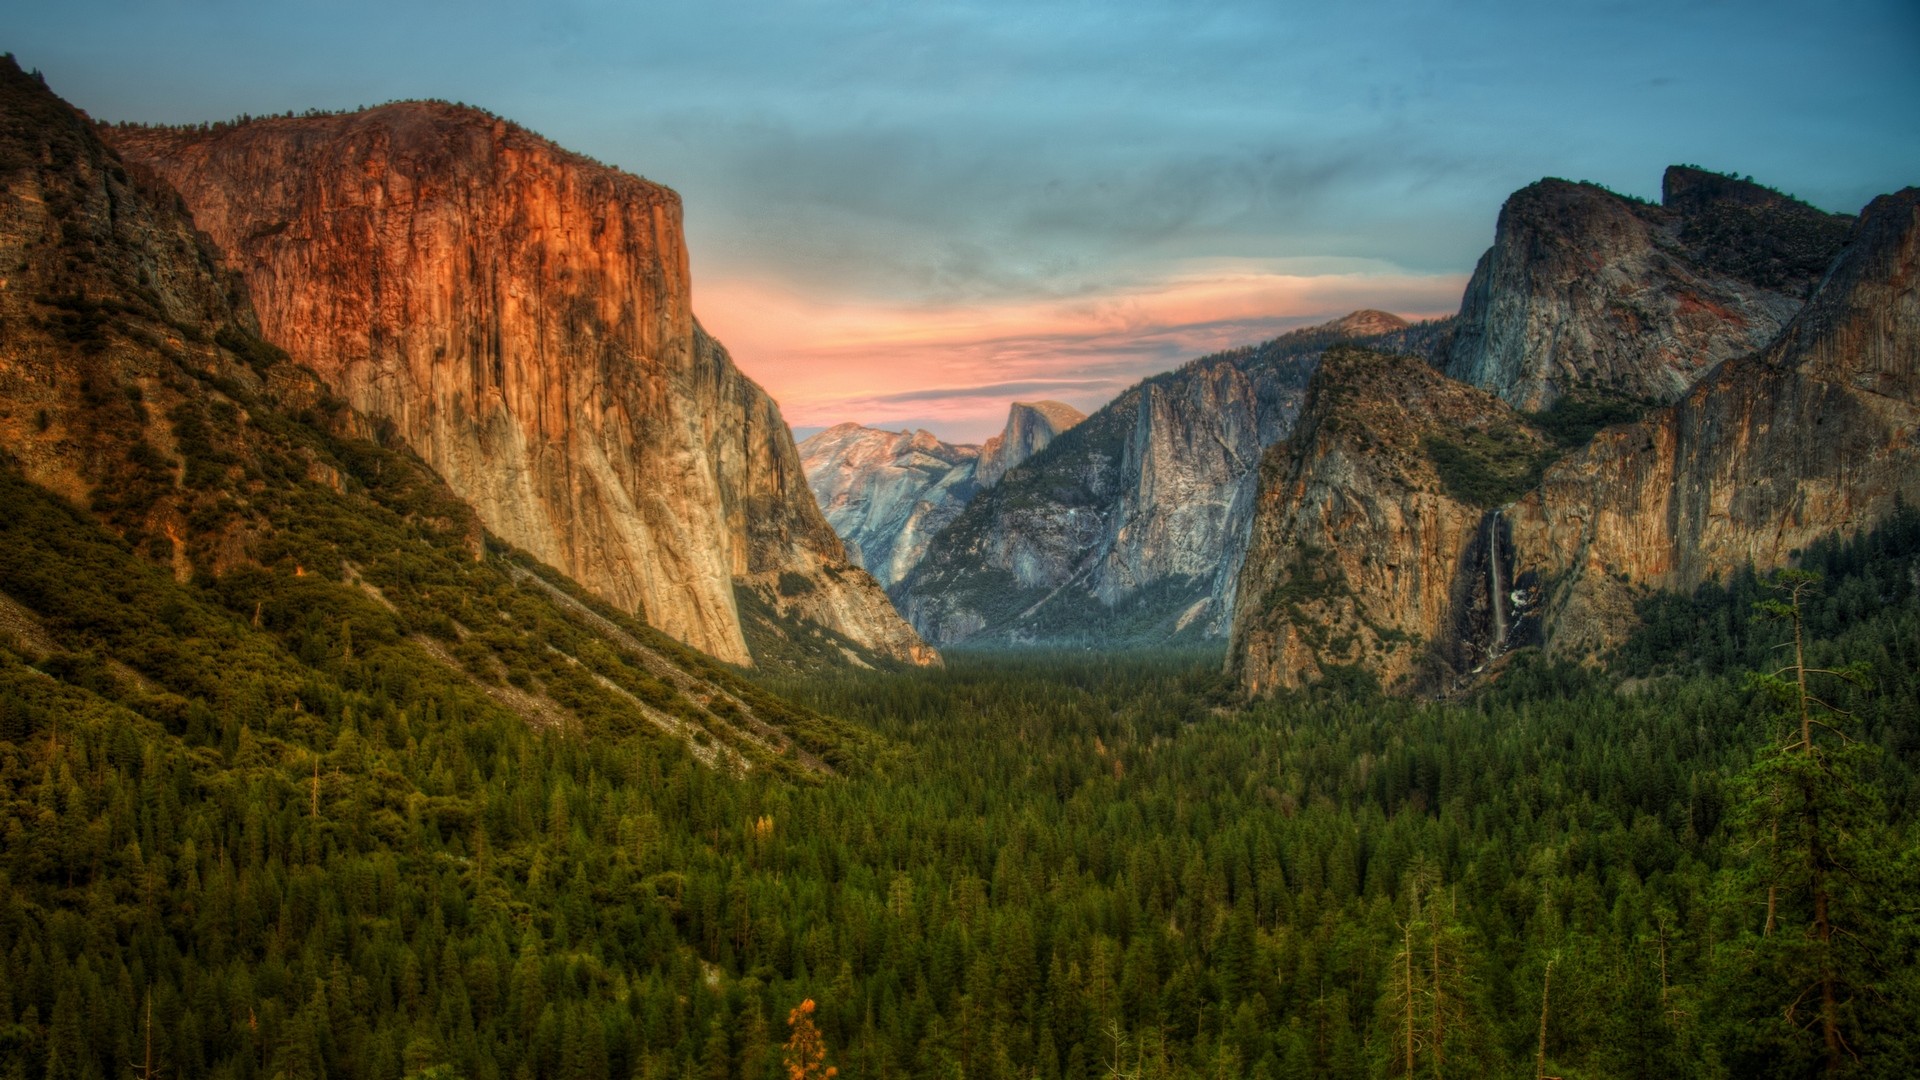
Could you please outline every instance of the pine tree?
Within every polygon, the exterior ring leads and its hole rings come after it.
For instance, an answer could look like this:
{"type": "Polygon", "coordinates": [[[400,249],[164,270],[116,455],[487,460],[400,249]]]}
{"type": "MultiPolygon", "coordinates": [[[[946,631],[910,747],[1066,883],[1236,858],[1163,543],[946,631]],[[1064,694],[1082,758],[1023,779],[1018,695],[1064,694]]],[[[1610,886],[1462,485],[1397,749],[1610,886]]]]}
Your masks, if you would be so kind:
{"type": "Polygon", "coordinates": [[[1821,579],[1809,571],[1787,570],[1768,583],[1780,595],[1756,603],[1759,617],[1789,626],[1791,661],[1773,671],[1753,674],[1749,682],[1777,705],[1781,731],[1756,759],[1745,779],[1749,794],[1742,819],[1765,891],[1765,916],[1758,939],[1738,941],[1742,982],[1749,989],[1771,988],[1782,996],[1771,1003],[1775,1021],[1760,1031],[1773,1049],[1755,1048],[1759,1056],[1783,1062],[1802,1056],[1831,1077],[1856,1062],[1857,997],[1870,985],[1873,943],[1868,888],[1886,854],[1874,850],[1884,815],[1864,765],[1871,751],[1848,733],[1852,716],[1825,698],[1820,683],[1865,684],[1865,664],[1818,668],[1808,656],[1804,612],[1821,579]]]}
{"type": "Polygon", "coordinates": [[[789,1012],[788,1020],[790,1035],[784,1049],[784,1059],[789,1080],[829,1080],[838,1073],[837,1068],[826,1064],[827,1051],[823,1040],[812,1019],[816,1004],[809,997],[789,1012]]]}

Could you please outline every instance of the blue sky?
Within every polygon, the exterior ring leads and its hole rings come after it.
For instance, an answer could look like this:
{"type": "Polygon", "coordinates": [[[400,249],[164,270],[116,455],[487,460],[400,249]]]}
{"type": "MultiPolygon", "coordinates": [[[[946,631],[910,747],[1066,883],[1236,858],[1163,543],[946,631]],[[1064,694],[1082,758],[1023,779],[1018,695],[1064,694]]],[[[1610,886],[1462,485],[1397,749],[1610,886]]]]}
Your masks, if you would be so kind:
{"type": "Polygon", "coordinates": [[[976,439],[998,426],[1009,388],[1093,407],[1134,379],[1199,353],[1368,305],[1416,316],[1450,311],[1508,192],[1548,174],[1656,197],[1662,167],[1678,161],[1747,174],[1829,209],[1854,212],[1872,195],[1920,181],[1920,5],[1911,1],[1821,3],[1050,3],[548,3],[145,3],[68,0],[0,13],[0,46],[45,72],[55,90],[101,119],[184,121],[431,96],[481,104],[569,147],[677,188],[686,207],[698,313],[802,426],[850,419],[976,439]]]}

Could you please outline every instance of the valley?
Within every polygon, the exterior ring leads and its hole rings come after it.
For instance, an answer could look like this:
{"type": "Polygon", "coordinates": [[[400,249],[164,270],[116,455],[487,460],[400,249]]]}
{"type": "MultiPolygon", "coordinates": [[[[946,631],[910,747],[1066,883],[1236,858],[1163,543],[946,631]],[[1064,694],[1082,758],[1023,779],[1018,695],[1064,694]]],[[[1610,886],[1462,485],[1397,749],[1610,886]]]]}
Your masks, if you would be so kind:
{"type": "Polygon", "coordinates": [[[1100,379],[1002,380],[1005,426],[978,444],[850,417],[797,444],[780,405],[700,322],[681,195],[473,107],[429,100],[182,126],[96,123],[8,56],[0,61],[0,1080],[110,1077],[826,1080],[1387,1077],[1907,1076],[1920,1051],[1920,445],[1920,188],[1887,193],[1845,216],[1738,177],[1673,165],[1657,203],[1555,178],[1513,192],[1454,313],[1416,320],[1368,307],[1157,369],[1088,411],[1040,393],[1100,379]]]}

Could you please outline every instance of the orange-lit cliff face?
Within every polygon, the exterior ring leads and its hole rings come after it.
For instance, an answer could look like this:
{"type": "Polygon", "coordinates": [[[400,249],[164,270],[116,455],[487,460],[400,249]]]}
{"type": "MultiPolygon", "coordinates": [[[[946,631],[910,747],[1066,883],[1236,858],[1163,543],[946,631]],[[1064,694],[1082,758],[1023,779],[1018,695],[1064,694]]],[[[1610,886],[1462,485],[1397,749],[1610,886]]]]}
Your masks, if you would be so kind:
{"type": "Polygon", "coordinates": [[[477,111],[436,103],[404,103],[347,115],[263,120],[218,130],[123,130],[111,135],[123,156],[153,167],[179,191],[194,215],[247,281],[266,335],[323,376],[357,408],[382,419],[471,503],[491,530],[690,644],[729,661],[750,662],[733,591],[735,580],[767,591],[784,570],[817,580],[808,614],[867,648],[904,659],[929,655],[869,579],[849,564],[811,500],[778,408],[700,333],[693,319],[679,199],[671,190],[588,160],[477,111]]]}

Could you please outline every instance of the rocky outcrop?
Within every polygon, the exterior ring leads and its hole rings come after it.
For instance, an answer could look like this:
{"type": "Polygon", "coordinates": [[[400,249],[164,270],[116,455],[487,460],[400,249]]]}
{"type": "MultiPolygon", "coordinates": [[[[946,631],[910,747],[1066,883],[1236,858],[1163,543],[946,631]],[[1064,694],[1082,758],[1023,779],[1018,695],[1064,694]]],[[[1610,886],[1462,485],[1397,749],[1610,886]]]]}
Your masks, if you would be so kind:
{"type": "Polygon", "coordinates": [[[1085,415],[1073,407],[1057,401],[1015,402],[1011,405],[1007,422],[1001,434],[990,438],[980,449],[975,478],[980,487],[991,487],[1009,472],[1041,451],[1062,433],[1085,419],[1085,415]]]}
{"type": "Polygon", "coordinates": [[[1871,526],[1901,501],[1920,500],[1920,187],[1878,198],[1865,209],[1854,235],[1802,312],[1765,352],[1718,366],[1673,406],[1634,424],[1608,430],[1547,473],[1543,485],[1510,508],[1516,566],[1553,585],[1546,598],[1545,645],[1555,653],[1582,657],[1616,642],[1633,626],[1632,600],[1644,588],[1686,589],[1740,566],[1779,567],[1823,533],[1871,526]]]}
{"type": "Polygon", "coordinates": [[[1532,581],[1513,580],[1506,523],[1485,505],[1505,485],[1528,479],[1550,451],[1549,442],[1495,396],[1445,377],[1417,359],[1338,347],[1325,355],[1296,430],[1266,455],[1232,629],[1228,669],[1249,692],[1259,694],[1315,682],[1337,666],[1365,669],[1391,688],[1427,685],[1457,669],[1471,670],[1527,637],[1532,581]]]}
{"type": "Polygon", "coordinates": [[[1671,406],[1601,431],[1586,446],[1548,466],[1549,447],[1522,419],[1486,395],[1411,367],[1347,353],[1324,364],[1302,424],[1290,442],[1268,453],[1228,665],[1248,691],[1262,693],[1313,681],[1335,665],[1360,666],[1396,689],[1444,689],[1474,680],[1511,648],[1538,644],[1557,655],[1587,659],[1620,642],[1635,624],[1634,603],[1652,589],[1688,589],[1740,567],[1778,568],[1823,534],[1870,526],[1920,491],[1920,188],[1875,200],[1803,309],[1765,350],[1718,364],[1671,406]]]}
{"type": "Polygon", "coordinates": [[[932,538],[958,515],[977,489],[974,468],[982,453],[979,446],[948,444],[925,430],[889,432],[846,423],[822,431],[799,444],[803,466],[814,494],[828,521],[845,542],[849,558],[872,574],[884,587],[895,584],[920,560],[932,538]]]}
{"type": "Polygon", "coordinates": [[[806,613],[861,646],[901,660],[928,656],[868,577],[846,563],[838,541],[814,508],[778,408],[694,324],[678,197],[672,191],[562,150],[513,125],[467,108],[415,101],[344,115],[259,120],[210,130],[126,128],[111,133],[122,153],[165,176],[249,285],[264,331],[366,413],[382,420],[476,509],[488,528],[670,634],[725,660],[750,663],[734,592],[796,573],[814,585],[806,613]]]}
{"type": "Polygon", "coordinates": [[[1500,213],[1493,247],[1481,258],[1467,289],[1444,365],[1448,375],[1491,391],[1522,410],[1544,410],[1564,396],[1655,404],[1671,403],[1713,365],[1764,348],[1799,307],[1812,280],[1844,243],[1850,219],[1820,211],[1751,183],[1676,165],[1668,171],[1662,207],[1624,198],[1595,185],[1547,179],[1514,193],[1500,213]]]}
{"type": "Polygon", "coordinates": [[[932,544],[919,566],[892,593],[927,640],[1009,643],[1152,643],[1225,634],[1252,505],[1255,472],[1262,450],[1290,432],[1311,374],[1327,346],[1369,332],[1383,346],[1430,355],[1446,335],[1443,323],[1411,328],[1393,316],[1369,311],[1252,347],[1206,357],[1135,385],[973,501],[932,544]]]}
{"type": "Polygon", "coordinates": [[[890,432],[849,424],[837,425],[806,440],[799,448],[811,488],[828,521],[847,545],[849,557],[888,588],[903,579],[922,558],[934,536],[954,520],[978,491],[991,486],[1085,417],[1077,410],[1059,401],[1013,402],[1004,430],[981,446],[944,443],[926,430],[890,432]]]}

